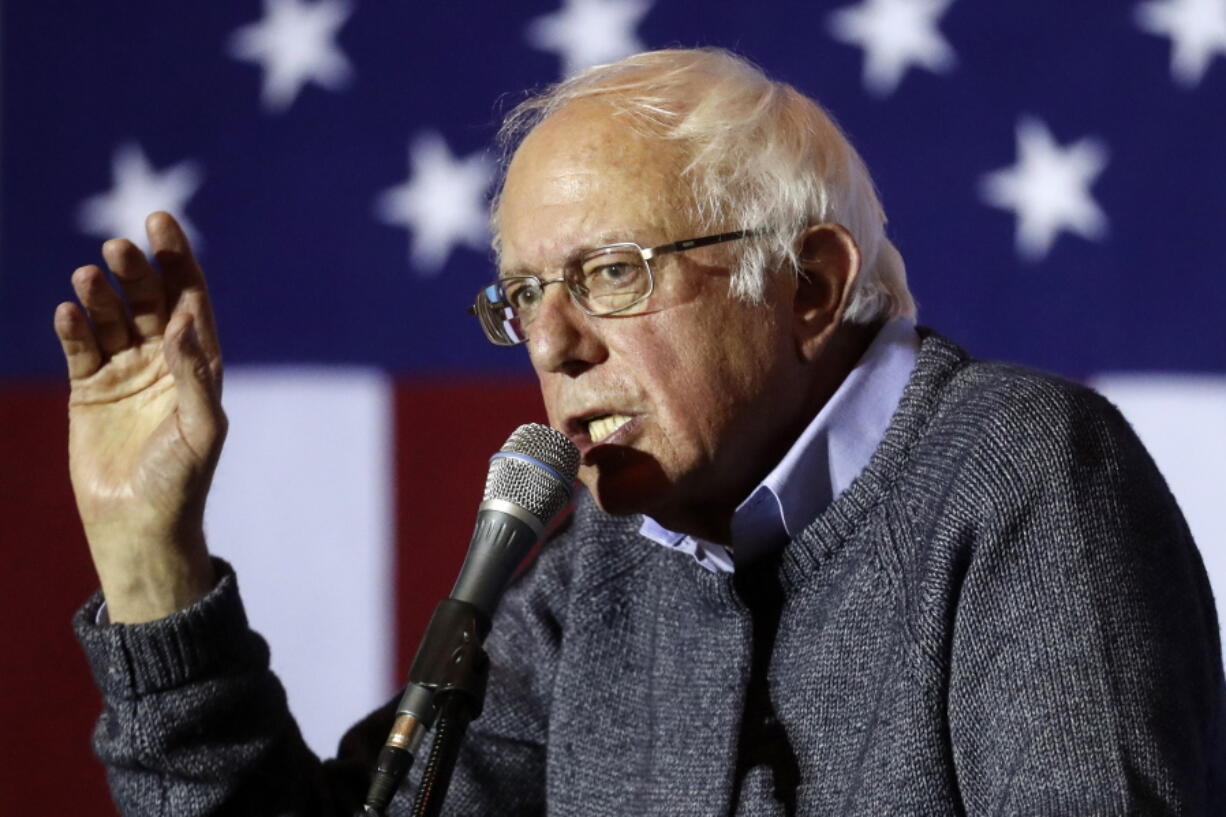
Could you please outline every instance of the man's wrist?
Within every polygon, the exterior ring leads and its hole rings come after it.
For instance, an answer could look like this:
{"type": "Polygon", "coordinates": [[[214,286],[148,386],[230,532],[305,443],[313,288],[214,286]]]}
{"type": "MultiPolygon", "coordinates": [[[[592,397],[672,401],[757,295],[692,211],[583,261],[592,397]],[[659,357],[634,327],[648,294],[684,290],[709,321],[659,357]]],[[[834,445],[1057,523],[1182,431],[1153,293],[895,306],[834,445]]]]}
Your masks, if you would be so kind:
{"type": "Polygon", "coordinates": [[[186,547],[165,545],[155,548],[138,550],[120,563],[96,564],[109,622],[116,624],[137,624],[158,620],[195,604],[216,586],[217,575],[204,544],[200,542],[186,547]]]}

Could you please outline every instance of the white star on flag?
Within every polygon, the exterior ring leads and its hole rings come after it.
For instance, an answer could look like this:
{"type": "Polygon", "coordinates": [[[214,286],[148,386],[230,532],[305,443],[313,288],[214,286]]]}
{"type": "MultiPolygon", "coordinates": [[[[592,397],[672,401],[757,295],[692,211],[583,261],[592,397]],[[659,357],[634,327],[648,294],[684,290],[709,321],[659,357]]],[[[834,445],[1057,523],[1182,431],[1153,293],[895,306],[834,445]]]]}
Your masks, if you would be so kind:
{"type": "Polygon", "coordinates": [[[1135,21],[1140,28],[1155,35],[1171,37],[1172,45],[1171,71],[1175,80],[1186,87],[1193,87],[1200,82],[1216,55],[1226,55],[1226,0],[1156,0],[1136,6],[1135,21]]]}
{"type": "Polygon", "coordinates": [[[862,47],[864,51],[863,81],[867,90],[879,96],[886,96],[894,91],[910,67],[919,66],[937,73],[949,72],[956,64],[956,55],[937,27],[938,22],[953,0],[863,0],[859,5],[838,10],[829,15],[828,28],[832,36],[841,41],[862,47]]]}
{"type": "Polygon", "coordinates": [[[1064,149],[1058,146],[1044,122],[1026,116],[1020,120],[1016,131],[1018,158],[1016,165],[985,175],[981,182],[981,197],[990,205],[1014,211],[1017,217],[1016,243],[1019,254],[1035,262],[1046,256],[1061,231],[1069,231],[1091,240],[1101,238],[1106,232],[1107,218],[1089,193],[1089,188],[1107,164],[1107,149],[1097,140],[1086,137],[1064,149]]]}
{"type": "Polygon", "coordinates": [[[405,227],[410,232],[409,257],[411,264],[421,273],[430,277],[440,271],[455,246],[461,244],[476,250],[484,250],[488,241],[488,225],[485,195],[494,179],[494,163],[480,151],[457,161],[441,136],[431,132],[420,135],[409,147],[409,178],[402,184],[380,194],[375,206],[377,217],[386,224],[405,227]]]}
{"type": "Polygon", "coordinates": [[[145,219],[153,211],[164,210],[174,215],[197,250],[201,241],[184,212],[187,202],[200,186],[203,175],[196,163],[189,161],[181,162],[161,172],[155,171],[139,145],[125,144],[116,148],[112,162],[113,186],[110,191],[92,196],[82,203],[78,211],[78,226],[82,232],[102,238],[125,237],[146,248],[145,219]]]}
{"type": "Polygon", "coordinates": [[[350,6],[338,0],[320,0],[314,4],[300,0],[265,0],[263,20],[239,28],[231,35],[228,45],[229,54],[239,60],[259,63],[263,68],[262,104],[267,111],[283,112],[291,106],[305,84],[312,81],[330,90],[340,90],[352,77],[351,65],[335,41],[339,30],[351,14],[350,6]]]}
{"type": "Polygon", "coordinates": [[[538,49],[557,53],[562,60],[563,74],[569,76],[591,66],[615,61],[645,48],[633,33],[639,22],[651,8],[651,0],[564,0],[565,4],[562,10],[536,18],[529,23],[526,33],[529,44],[538,49]]]}

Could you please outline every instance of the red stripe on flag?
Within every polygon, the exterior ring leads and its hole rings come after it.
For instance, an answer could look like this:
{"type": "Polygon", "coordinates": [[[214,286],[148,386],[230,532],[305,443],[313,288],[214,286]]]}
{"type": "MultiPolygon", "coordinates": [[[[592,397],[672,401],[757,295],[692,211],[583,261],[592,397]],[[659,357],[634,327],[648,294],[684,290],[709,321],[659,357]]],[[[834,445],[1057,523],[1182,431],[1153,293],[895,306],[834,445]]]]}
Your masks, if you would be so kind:
{"type": "Polygon", "coordinates": [[[92,755],[89,738],[102,707],[85,660],[71,633],[70,617],[98,585],[73,501],[67,470],[67,390],[62,388],[6,386],[0,399],[0,536],[4,557],[4,581],[0,599],[0,631],[4,632],[0,723],[4,724],[0,763],[5,781],[0,787],[0,813],[114,815],[101,764],[92,755]]]}
{"type": "Polygon", "coordinates": [[[396,639],[395,685],[402,685],[424,628],[436,604],[451,591],[470,539],[491,456],[522,422],[544,422],[545,413],[535,381],[507,381],[502,383],[450,381],[431,384],[411,383],[397,384],[395,401],[397,550],[396,557],[396,639]]]}

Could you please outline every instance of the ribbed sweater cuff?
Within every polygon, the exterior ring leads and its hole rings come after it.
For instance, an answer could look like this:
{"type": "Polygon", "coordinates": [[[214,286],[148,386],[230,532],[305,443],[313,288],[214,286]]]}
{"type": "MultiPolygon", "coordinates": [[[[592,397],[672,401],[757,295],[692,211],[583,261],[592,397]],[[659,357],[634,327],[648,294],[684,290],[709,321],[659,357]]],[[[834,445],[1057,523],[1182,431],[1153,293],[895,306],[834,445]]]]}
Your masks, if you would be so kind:
{"type": "Polygon", "coordinates": [[[213,590],[196,604],[156,621],[138,624],[97,624],[97,615],[104,598],[99,591],[78,611],[73,621],[75,633],[87,656],[95,681],[104,694],[111,697],[132,698],[171,689],[228,671],[267,655],[262,640],[249,628],[232,567],[222,560],[214,558],[219,581],[213,590]]]}

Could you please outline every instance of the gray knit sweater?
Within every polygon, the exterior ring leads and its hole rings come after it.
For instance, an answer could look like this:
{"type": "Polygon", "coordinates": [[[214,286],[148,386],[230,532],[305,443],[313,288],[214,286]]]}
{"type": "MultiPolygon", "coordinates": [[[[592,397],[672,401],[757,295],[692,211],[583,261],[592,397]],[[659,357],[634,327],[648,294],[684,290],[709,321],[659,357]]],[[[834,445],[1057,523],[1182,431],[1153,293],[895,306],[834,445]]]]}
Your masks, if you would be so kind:
{"type": "MultiPolygon", "coordinates": [[[[449,814],[658,815],[1226,815],[1223,679],[1214,606],[1204,569],[1171,494],[1141,445],[1113,407],[1087,389],[1025,370],[970,360],[948,340],[926,333],[917,366],[885,437],[862,476],[774,559],[731,576],[711,573],[637,535],[639,519],[608,517],[582,498],[566,531],[549,544],[503,602],[487,645],[494,667],[484,715],[472,725],[447,802],[449,814]]],[[[162,621],[138,626],[95,626],[96,597],[75,622],[106,703],[94,741],[124,814],[353,814],[364,794],[366,769],[390,722],[390,705],[350,730],[336,760],[321,763],[303,746],[260,638],[248,629],[232,574],[202,603],[162,621]]],[[[408,788],[394,801],[392,813],[408,812],[408,788]]]]}

